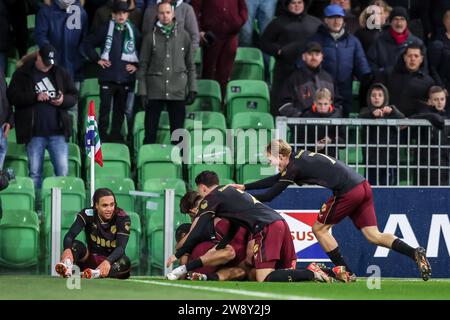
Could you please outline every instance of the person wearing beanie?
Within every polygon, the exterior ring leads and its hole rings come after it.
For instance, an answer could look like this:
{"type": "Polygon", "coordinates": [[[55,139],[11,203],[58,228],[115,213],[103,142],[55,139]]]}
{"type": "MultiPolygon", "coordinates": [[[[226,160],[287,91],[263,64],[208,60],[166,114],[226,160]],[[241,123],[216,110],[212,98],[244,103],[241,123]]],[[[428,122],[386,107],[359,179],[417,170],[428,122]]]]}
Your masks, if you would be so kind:
{"type": "MultiPolygon", "coordinates": [[[[407,47],[412,43],[416,43],[423,46],[423,41],[419,38],[411,33],[411,32],[408,28],[409,16],[407,11],[405,8],[398,6],[399,7],[394,7],[389,17],[389,25],[386,26],[382,33],[377,39],[375,43],[371,46],[367,54],[368,59],[372,69],[375,72],[380,72],[389,67],[394,66],[407,47]]],[[[427,64],[424,66],[428,69],[427,64]]]]}

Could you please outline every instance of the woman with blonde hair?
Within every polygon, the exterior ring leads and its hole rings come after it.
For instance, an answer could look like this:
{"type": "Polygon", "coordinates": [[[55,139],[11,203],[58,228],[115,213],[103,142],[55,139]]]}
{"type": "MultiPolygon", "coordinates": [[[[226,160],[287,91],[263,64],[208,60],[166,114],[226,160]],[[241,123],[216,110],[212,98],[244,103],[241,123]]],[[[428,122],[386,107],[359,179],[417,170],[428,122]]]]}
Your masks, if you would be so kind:
{"type": "Polygon", "coordinates": [[[360,29],[355,32],[355,36],[359,39],[362,45],[365,52],[367,53],[371,45],[378,37],[386,24],[389,16],[392,9],[384,0],[372,0],[367,8],[361,11],[359,18],[360,29]]]}

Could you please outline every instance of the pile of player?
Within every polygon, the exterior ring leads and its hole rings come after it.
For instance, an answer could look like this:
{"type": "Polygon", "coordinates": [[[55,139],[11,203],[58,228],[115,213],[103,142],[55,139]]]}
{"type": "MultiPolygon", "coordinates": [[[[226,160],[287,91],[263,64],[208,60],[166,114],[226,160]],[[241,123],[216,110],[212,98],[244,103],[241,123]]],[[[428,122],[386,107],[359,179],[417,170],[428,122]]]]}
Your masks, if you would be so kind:
{"type": "Polygon", "coordinates": [[[323,154],[300,150],[297,154],[293,154],[290,145],[282,140],[273,140],[267,147],[267,154],[270,164],[278,167],[279,174],[245,185],[220,185],[217,173],[210,171],[204,171],[197,176],[195,181],[198,191],[190,191],[182,199],[180,205],[181,212],[189,214],[193,223],[181,225],[176,232],[176,253],[167,260],[167,267],[171,266],[176,260],[180,259],[180,266],[171,271],[166,277],[170,280],[184,279],[199,280],[255,280],[259,282],[288,282],[309,281],[332,282],[336,280],[344,282],[356,281],[356,276],[348,266],[340,252],[338,244],[329,231],[332,226],[349,217],[370,243],[391,249],[409,257],[417,264],[423,280],[428,280],[431,276],[431,270],[424,247],[413,248],[391,234],[382,233],[378,230],[371,187],[366,180],[352,169],[336,159],[323,154]],[[289,226],[280,214],[261,202],[270,202],[291,184],[301,185],[306,184],[322,186],[333,190],[333,196],[322,207],[312,230],[320,244],[336,267],[330,268],[313,262],[305,269],[296,269],[297,258],[289,226]],[[268,189],[263,193],[250,195],[243,190],[268,189]]]}

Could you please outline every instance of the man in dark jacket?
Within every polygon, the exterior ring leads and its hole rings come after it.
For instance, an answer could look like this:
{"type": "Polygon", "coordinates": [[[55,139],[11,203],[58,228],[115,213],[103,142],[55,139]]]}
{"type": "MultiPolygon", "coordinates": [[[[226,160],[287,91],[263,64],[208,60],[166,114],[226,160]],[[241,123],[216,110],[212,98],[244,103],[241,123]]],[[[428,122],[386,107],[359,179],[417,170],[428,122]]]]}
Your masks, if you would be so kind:
{"type": "Polygon", "coordinates": [[[7,143],[7,139],[10,129],[13,127],[14,121],[12,109],[7,98],[6,91],[7,88],[4,76],[0,71],[0,124],[1,128],[0,133],[0,170],[4,169],[3,168],[4,161],[7,151],[8,144],[7,143]]]}
{"type": "Polygon", "coordinates": [[[421,44],[411,43],[393,68],[392,66],[376,76],[376,82],[381,82],[386,86],[391,96],[391,103],[395,105],[407,118],[416,112],[416,107],[419,101],[425,101],[430,87],[434,85],[434,81],[425,69],[424,64],[424,48],[421,44]]]}
{"type": "Polygon", "coordinates": [[[124,139],[121,135],[121,130],[123,123],[126,110],[128,93],[134,91],[135,83],[135,75],[138,65],[138,60],[137,49],[140,45],[140,37],[139,32],[135,26],[128,21],[129,13],[130,9],[126,1],[115,0],[112,9],[112,19],[107,23],[96,29],[95,32],[88,36],[84,44],[84,51],[91,61],[95,62],[100,66],[99,73],[100,97],[99,124],[99,132],[102,141],[108,141],[112,142],[123,143],[124,139]],[[113,100],[113,110],[111,128],[110,134],[108,132],[111,104],[113,100]],[[100,47],[102,51],[100,56],[96,51],[96,47],[100,47]]]}
{"type": "Polygon", "coordinates": [[[245,0],[217,0],[213,1],[207,0],[192,0],[191,4],[196,14],[200,32],[200,41],[204,44],[203,49],[203,73],[202,78],[207,79],[212,79],[218,81],[221,87],[222,96],[225,97],[227,83],[231,75],[238,44],[238,36],[241,29],[247,20],[248,14],[245,0]]]}
{"type": "Polygon", "coordinates": [[[313,36],[321,24],[320,20],[306,13],[311,2],[310,0],[283,0],[279,1],[283,9],[280,14],[267,27],[261,37],[261,48],[263,52],[274,57],[276,62],[274,68],[273,81],[271,89],[271,112],[274,116],[278,115],[278,109],[280,106],[280,92],[285,82],[295,69],[295,62],[299,55],[304,49],[309,37],[313,36]]]}
{"type": "Polygon", "coordinates": [[[323,68],[333,77],[337,84],[339,91],[343,98],[343,116],[347,118],[351,110],[353,98],[352,93],[352,84],[354,74],[362,82],[366,82],[366,77],[372,73],[361,44],[357,38],[346,31],[344,23],[345,12],[339,5],[330,5],[325,8],[325,25],[321,26],[316,34],[311,41],[316,41],[321,44],[324,50],[324,57],[323,68]]]}
{"type": "Polygon", "coordinates": [[[285,81],[280,95],[281,99],[278,113],[283,116],[294,117],[300,117],[304,111],[313,105],[316,91],[321,88],[327,88],[331,92],[333,103],[341,106],[342,102],[340,97],[337,94],[337,89],[334,81],[330,74],[322,68],[323,54],[323,50],[320,44],[316,42],[311,42],[306,45],[305,51],[302,55],[302,63],[298,69],[285,81]]]}
{"type": "Polygon", "coordinates": [[[8,50],[10,49],[11,43],[10,25],[8,17],[9,13],[6,5],[4,0],[0,0],[0,72],[3,76],[6,72],[6,62],[8,50]]]}
{"type": "Polygon", "coordinates": [[[397,60],[403,53],[410,43],[417,43],[423,45],[423,41],[411,33],[408,28],[409,15],[405,8],[401,7],[395,7],[391,13],[389,19],[390,25],[386,27],[382,33],[373,44],[368,51],[367,57],[373,71],[376,72],[380,72],[389,67],[394,66],[397,60]]]}
{"type": "Polygon", "coordinates": [[[29,163],[29,173],[37,189],[41,188],[42,180],[41,179],[45,148],[48,151],[57,176],[64,176],[68,174],[68,142],[72,129],[72,124],[68,111],[76,102],[78,98],[78,92],[72,79],[68,72],[55,64],[56,50],[52,45],[45,45],[40,49],[36,59],[28,61],[14,73],[7,93],[11,104],[15,106],[16,139],[18,143],[26,145],[29,163]]]}

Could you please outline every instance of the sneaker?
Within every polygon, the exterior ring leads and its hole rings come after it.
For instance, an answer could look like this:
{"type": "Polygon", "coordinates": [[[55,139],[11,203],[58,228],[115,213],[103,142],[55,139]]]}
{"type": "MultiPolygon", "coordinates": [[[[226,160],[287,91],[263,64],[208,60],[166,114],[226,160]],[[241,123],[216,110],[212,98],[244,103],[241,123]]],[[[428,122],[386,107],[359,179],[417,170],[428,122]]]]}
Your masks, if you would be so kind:
{"type": "Polygon", "coordinates": [[[55,271],[61,276],[65,278],[68,278],[72,276],[72,272],[73,266],[72,262],[68,259],[65,260],[67,261],[58,263],[55,267],[55,271]]]}
{"type": "Polygon", "coordinates": [[[81,277],[85,279],[91,279],[100,278],[100,270],[96,269],[92,269],[88,268],[82,272],[81,277]]]}
{"type": "MultiPolygon", "coordinates": [[[[338,281],[346,283],[351,282],[351,277],[349,272],[347,272],[345,266],[336,266],[332,268],[332,272],[334,273],[335,277],[338,281]]],[[[355,278],[353,282],[356,281],[356,276],[353,274],[352,274],[355,278]]]]}
{"type": "Polygon", "coordinates": [[[426,251],[423,247],[419,247],[415,249],[415,260],[417,264],[423,280],[426,281],[431,277],[431,267],[429,262],[427,258],[426,257],[426,251]]]}
{"type": "Polygon", "coordinates": [[[187,278],[188,280],[197,281],[207,281],[207,275],[205,274],[194,272],[189,272],[187,278]]]}
{"type": "Polygon", "coordinates": [[[326,274],[317,264],[317,263],[312,262],[314,263],[309,264],[307,268],[307,270],[309,270],[313,272],[315,277],[315,280],[319,282],[323,282],[330,283],[334,282],[334,279],[326,274]]]}
{"type": "Polygon", "coordinates": [[[174,269],[169,273],[166,275],[167,279],[172,281],[180,279],[183,276],[187,274],[186,266],[184,265],[183,265],[174,269]]]}

